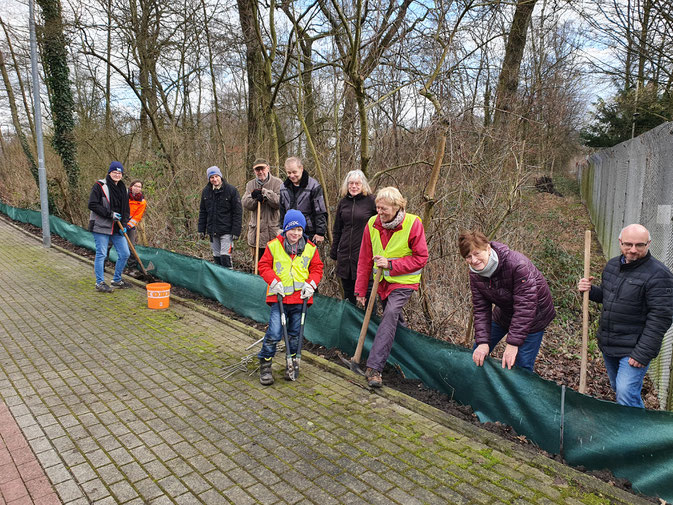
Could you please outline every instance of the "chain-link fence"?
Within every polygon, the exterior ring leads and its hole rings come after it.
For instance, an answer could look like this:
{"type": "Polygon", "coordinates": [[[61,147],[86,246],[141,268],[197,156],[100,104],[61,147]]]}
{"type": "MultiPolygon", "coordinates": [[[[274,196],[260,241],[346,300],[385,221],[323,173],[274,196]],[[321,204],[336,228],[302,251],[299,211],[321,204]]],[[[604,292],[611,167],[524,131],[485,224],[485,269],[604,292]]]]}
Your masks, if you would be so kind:
{"type": "MultiPolygon", "coordinates": [[[[578,176],[581,182],[581,190],[596,230],[597,236],[608,258],[619,254],[618,235],[623,227],[632,223],[639,223],[648,228],[652,236],[651,253],[673,270],[673,123],[668,122],[634,139],[622,143],[612,148],[599,151],[588,157],[585,163],[578,167],[578,176]]],[[[649,373],[657,389],[661,408],[673,411],[673,326],[665,335],[661,351],[658,357],[650,366],[649,373]]]]}

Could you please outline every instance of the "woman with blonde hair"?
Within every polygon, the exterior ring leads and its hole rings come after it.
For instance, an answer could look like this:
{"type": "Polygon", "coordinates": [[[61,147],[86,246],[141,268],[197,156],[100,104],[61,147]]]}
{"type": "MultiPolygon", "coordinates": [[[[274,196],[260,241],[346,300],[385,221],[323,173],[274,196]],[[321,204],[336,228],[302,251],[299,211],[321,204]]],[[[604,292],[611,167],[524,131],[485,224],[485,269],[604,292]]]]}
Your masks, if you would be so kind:
{"type": "Polygon", "coordinates": [[[510,369],[515,365],[533,372],[536,359],[546,327],[555,318],[555,311],[550,290],[544,276],[526,256],[502,243],[488,240],[481,231],[464,231],[458,237],[458,247],[470,270],[469,276],[474,312],[474,324],[475,344],[473,350],[473,360],[477,366],[483,366],[484,361],[500,340],[506,336],[506,346],[502,359],[502,368],[510,369]]]}
{"type": "Polygon", "coordinates": [[[371,387],[382,387],[381,373],[391,351],[398,325],[406,326],[401,310],[414,292],[418,290],[422,269],[428,261],[428,250],[423,226],[419,217],[406,212],[406,200],[396,187],[385,187],[378,191],[375,199],[377,215],[370,218],[365,228],[360,249],[355,293],[358,303],[364,304],[368,285],[374,270],[383,269],[383,275],[377,291],[381,299],[384,310],[367,362],[366,376],[371,387]]]}
{"type": "Polygon", "coordinates": [[[351,170],[345,177],[340,190],[341,199],[338,204],[335,215],[333,229],[333,239],[330,253],[330,257],[337,262],[336,267],[336,275],[340,278],[344,293],[344,298],[356,305],[356,298],[354,292],[357,275],[357,267],[361,241],[365,227],[371,216],[376,215],[376,204],[366,177],[361,170],[351,170]]]}

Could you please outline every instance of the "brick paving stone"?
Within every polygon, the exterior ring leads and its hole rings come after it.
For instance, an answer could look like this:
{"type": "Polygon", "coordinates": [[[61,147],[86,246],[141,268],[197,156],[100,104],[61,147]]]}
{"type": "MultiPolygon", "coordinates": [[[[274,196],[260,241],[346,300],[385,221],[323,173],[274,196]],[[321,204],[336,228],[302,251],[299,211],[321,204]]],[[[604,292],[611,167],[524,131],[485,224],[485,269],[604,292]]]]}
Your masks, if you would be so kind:
{"type": "Polygon", "coordinates": [[[277,359],[272,369],[278,381],[270,388],[260,386],[256,376],[242,373],[223,381],[222,369],[240,357],[246,344],[259,337],[259,332],[176,298],[168,310],[147,310],[145,290],[136,288],[104,296],[93,289],[93,266],[50,248],[0,220],[0,355],[12,358],[0,360],[0,396],[16,425],[17,437],[10,437],[5,453],[0,445],[0,484],[22,478],[23,491],[16,487],[17,497],[30,497],[29,489],[47,493],[38,471],[42,468],[53,488],[39,500],[70,505],[86,504],[165,505],[206,503],[262,504],[413,503],[561,503],[578,501],[567,497],[571,481],[579,482],[586,502],[643,503],[639,498],[623,493],[589,477],[550,462],[542,467],[509,443],[407,398],[402,401],[386,388],[374,394],[356,385],[352,373],[306,354],[301,380],[289,383],[282,380],[283,359],[277,359]],[[68,311],[58,310],[67,301],[68,311]]]}

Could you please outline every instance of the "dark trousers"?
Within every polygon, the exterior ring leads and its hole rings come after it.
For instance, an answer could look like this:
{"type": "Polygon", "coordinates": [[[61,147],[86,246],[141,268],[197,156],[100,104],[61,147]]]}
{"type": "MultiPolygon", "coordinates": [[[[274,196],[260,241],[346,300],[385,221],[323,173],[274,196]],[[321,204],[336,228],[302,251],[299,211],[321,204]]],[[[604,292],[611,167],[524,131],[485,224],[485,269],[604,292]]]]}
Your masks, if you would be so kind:
{"type": "Polygon", "coordinates": [[[414,290],[410,288],[399,288],[393,290],[386,299],[382,301],[384,309],[382,318],[377,331],[376,336],[367,360],[367,367],[375,370],[382,371],[385,364],[391,351],[398,325],[407,327],[402,313],[402,309],[412,295],[414,290]]]}
{"type": "MultiPolygon", "coordinates": [[[[340,278],[342,285],[344,293],[344,299],[347,300],[354,305],[358,305],[354,291],[356,282],[356,278],[349,277],[347,278],[340,278]]],[[[365,307],[368,305],[371,292],[373,285],[373,279],[370,279],[367,291],[365,303],[365,307]]]]}

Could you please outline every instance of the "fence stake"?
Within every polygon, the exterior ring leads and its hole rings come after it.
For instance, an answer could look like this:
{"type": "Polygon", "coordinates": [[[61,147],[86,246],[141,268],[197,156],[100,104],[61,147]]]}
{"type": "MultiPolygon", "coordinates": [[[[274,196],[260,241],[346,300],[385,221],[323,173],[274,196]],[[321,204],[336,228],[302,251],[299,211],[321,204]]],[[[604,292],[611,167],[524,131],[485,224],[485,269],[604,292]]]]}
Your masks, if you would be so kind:
{"type": "MultiPolygon", "coordinates": [[[[588,338],[589,313],[589,291],[583,292],[583,302],[582,337],[581,360],[581,364],[579,388],[579,392],[583,394],[586,392],[587,357],[588,338]]],[[[589,278],[590,274],[590,258],[591,236],[591,230],[585,230],[584,253],[584,278],[589,278]]]]}

